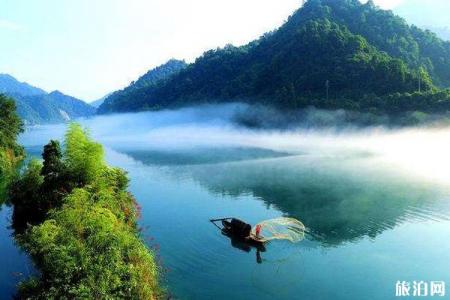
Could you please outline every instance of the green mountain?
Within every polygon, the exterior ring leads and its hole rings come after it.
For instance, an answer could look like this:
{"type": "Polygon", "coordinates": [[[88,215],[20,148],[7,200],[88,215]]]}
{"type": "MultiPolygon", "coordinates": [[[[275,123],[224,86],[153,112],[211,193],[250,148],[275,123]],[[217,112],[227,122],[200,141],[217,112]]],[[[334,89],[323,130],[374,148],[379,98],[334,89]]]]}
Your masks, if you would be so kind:
{"type": "Polygon", "coordinates": [[[331,109],[339,108],[384,113],[396,113],[408,110],[439,111],[450,103],[450,93],[438,89],[450,86],[450,43],[440,39],[434,34],[409,25],[391,12],[380,9],[370,1],[365,5],[356,0],[309,0],[303,7],[293,14],[283,26],[242,47],[227,46],[222,49],[208,51],[192,64],[165,80],[150,86],[136,86],[108,101],[98,109],[99,113],[137,111],[211,102],[218,103],[235,101],[268,104],[283,108],[299,108],[309,106],[331,109]]]}
{"type": "MultiPolygon", "coordinates": [[[[187,64],[183,61],[172,59],[168,61],[168,62],[149,71],[124,89],[111,94],[99,105],[99,110],[106,112],[111,112],[116,111],[116,109],[122,101],[127,102],[134,97],[139,97],[141,92],[145,93],[172,76],[179,73],[179,72],[187,67],[187,64]]],[[[122,104],[126,107],[126,103],[122,104]]]]}
{"type": "Polygon", "coordinates": [[[22,83],[18,81],[10,75],[0,74],[0,92],[9,96],[15,100],[19,116],[21,117],[25,124],[37,124],[67,122],[66,121],[82,117],[88,117],[95,114],[95,108],[76,98],[64,94],[58,91],[47,93],[26,83],[22,83]]]}

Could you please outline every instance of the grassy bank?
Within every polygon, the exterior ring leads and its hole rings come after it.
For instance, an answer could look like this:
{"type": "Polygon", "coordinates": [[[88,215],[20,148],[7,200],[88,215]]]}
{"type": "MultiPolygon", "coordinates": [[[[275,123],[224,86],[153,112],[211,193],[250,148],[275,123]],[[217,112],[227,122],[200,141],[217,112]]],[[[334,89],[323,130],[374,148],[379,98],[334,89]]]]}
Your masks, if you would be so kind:
{"type": "Polygon", "coordinates": [[[163,294],[158,281],[159,268],[155,262],[153,253],[147,248],[140,238],[137,226],[138,210],[134,198],[127,190],[128,180],[125,172],[117,168],[112,168],[105,163],[103,149],[101,145],[93,141],[85,131],[77,124],[71,124],[67,132],[63,152],[58,142],[52,141],[44,147],[43,162],[31,161],[18,180],[13,183],[10,193],[10,202],[14,205],[13,224],[17,234],[16,238],[20,246],[28,252],[40,273],[38,277],[32,278],[22,283],[19,288],[19,297],[35,299],[115,299],[119,298],[138,299],[157,299],[163,294]]]}

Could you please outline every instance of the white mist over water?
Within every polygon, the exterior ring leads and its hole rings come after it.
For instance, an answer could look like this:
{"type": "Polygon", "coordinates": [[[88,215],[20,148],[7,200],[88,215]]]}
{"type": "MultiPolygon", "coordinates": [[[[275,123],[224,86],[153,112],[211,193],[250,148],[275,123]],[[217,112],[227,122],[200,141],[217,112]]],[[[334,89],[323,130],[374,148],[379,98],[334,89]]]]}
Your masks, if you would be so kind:
{"type": "MultiPolygon", "coordinates": [[[[450,183],[450,127],[428,128],[387,129],[382,127],[359,129],[353,128],[331,127],[313,128],[307,124],[300,124],[287,130],[265,129],[252,129],[237,125],[233,120],[236,115],[249,108],[243,104],[212,105],[168,111],[102,116],[79,121],[90,130],[94,138],[109,147],[119,150],[184,151],[201,148],[211,149],[232,148],[261,148],[296,155],[324,156],[339,159],[343,157],[360,155],[374,157],[379,164],[385,165],[407,176],[415,176],[442,183],[450,183]]],[[[62,139],[66,125],[46,125],[30,129],[22,135],[21,139],[25,146],[40,146],[52,139],[62,139]]]]}

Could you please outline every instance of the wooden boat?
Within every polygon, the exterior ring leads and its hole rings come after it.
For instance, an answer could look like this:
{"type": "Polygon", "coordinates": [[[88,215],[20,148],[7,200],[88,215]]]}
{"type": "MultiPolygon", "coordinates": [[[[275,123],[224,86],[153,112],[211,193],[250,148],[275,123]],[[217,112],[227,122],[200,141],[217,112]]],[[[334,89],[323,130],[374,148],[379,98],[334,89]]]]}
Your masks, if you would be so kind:
{"type": "Polygon", "coordinates": [[[220,219],[214,219],[210,220],[214,225],[220,229],[223,234],[233,239],[240,240],[238,241],[244,242],[254,247],[264,251],[265,250],[264,245],[266,241],[263,236],[257,236],[251,233],[251,225],[248,224],[238,219],[234,218],[224,218],[220,219]],[[222,227],[220,227],[216,222],[221,222],[222,227]]]}

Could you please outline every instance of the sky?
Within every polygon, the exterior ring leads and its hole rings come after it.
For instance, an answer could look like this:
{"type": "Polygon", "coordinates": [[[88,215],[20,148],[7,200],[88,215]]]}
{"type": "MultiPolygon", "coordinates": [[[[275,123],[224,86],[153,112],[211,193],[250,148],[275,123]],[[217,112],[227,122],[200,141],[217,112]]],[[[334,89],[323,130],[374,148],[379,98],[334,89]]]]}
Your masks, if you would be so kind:
{"type": "MultiPolygon", "coordinates": [[[[87,101],[93,101],[113,91],[124,87],[150,69],[159,65],[172,58],[184,59],[190,63],[207,50],[223,46],[227,44],[242,45],[281,25],[301,4],[301,0],[232,0],[222,1],[200,0],[18,0],[0,0],[0,38],[1,44],[0,73],[7,73],[19,79],[49,91],[58,90],[87,101]]],[[[450,0],[374,0],[383,8],[392,9],[418,24],[436,27],[450,26],[450,0]]]]}

